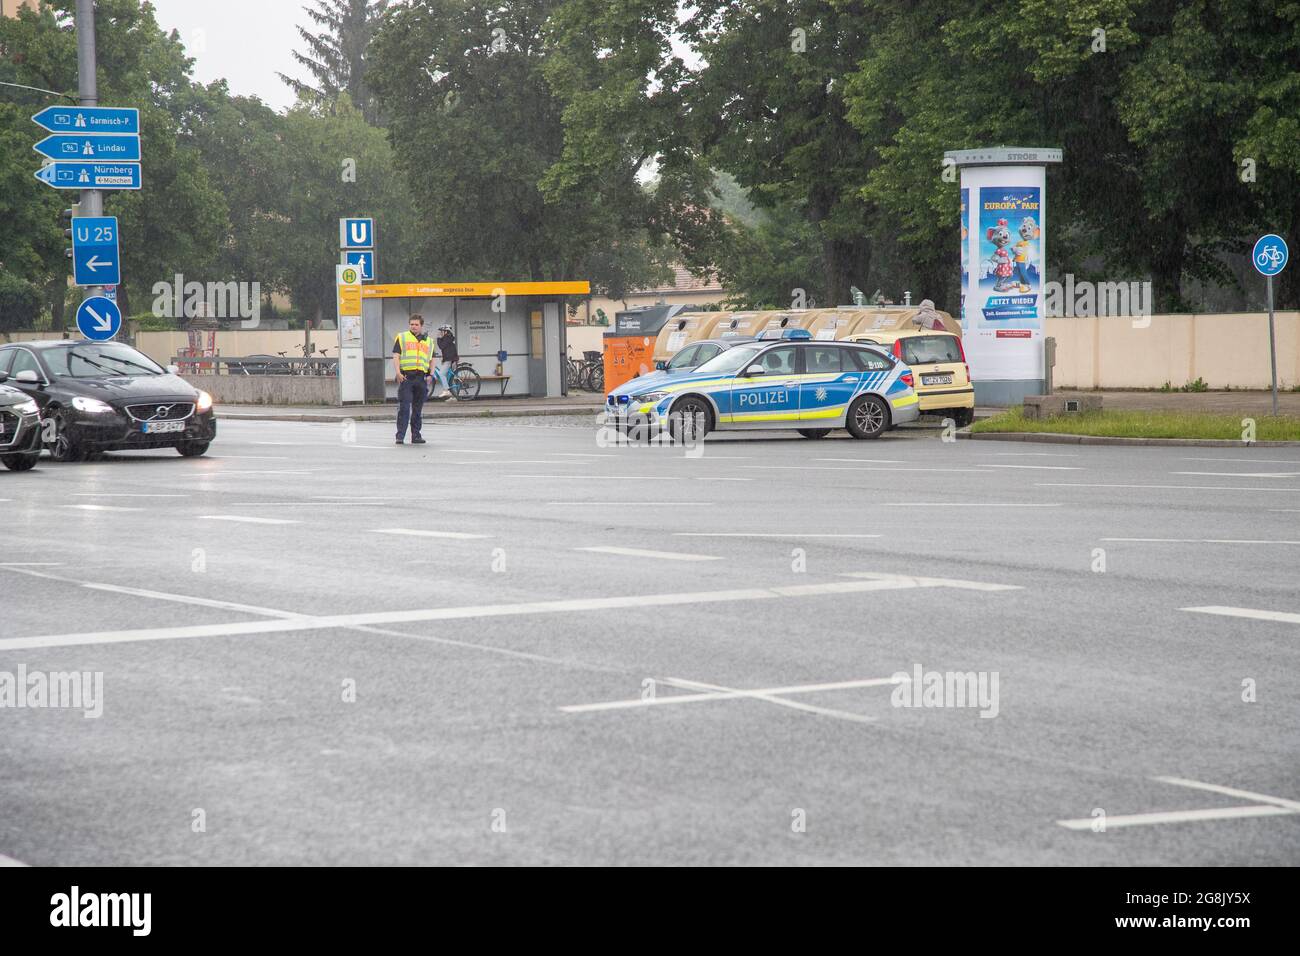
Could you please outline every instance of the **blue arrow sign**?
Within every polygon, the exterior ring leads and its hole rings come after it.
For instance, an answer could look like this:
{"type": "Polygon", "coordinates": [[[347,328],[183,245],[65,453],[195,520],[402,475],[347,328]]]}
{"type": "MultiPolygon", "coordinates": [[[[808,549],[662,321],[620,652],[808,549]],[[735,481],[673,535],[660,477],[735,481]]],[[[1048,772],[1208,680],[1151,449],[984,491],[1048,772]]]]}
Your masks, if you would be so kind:
{"type": "Polygon", "coordinates": [[[104,160],[139,161],[142,155],[139,136],[123,135],[51,135],[34,145],[33,149],[42,155],[55,159],[78,160],[104,160]]]}
{"type": "Polygon", "coordinates": [[[77,309],[76,320],[79,331],[88,339],[95,341],[105,341],[113,338],[120,330],[122,318],[121,313],[116,303],[103,296],[95,296],[85,299],[77,309]]]}
{"type": "Polygon", "coordinates": [[[102,133],[135,134],[140,133],[139,110],[131,108],[50,106],[31,117],[33,121],[47,130],[58,133],[102,133]]]}
{"type": "Polygon", "coordinates": [[[137,163],[81,162],[56,162],[48,164],[34,174],[37,179],[57,189],[96,189],[105,190],[120,189],[139,190],[142,184],[141,166],[137,163]]]}
{"type": "Polygon", "coordinates": [[[1285,267],[1289,258],[1289,250],[1286,242],[1282,237],[1275,234],[1268,234],[1258,239],[1252,251],[1252,260],[1257,271],[1266,276],[1273,276],[1279,274],[1285,267]]]}
{"type": "Polygon", "coordinates": [[[373,281],[375,274],[375,254],[374,250],[343,251],[343,264],[355,265],[360,269],[362,281],[373,281]]]}
{"type": "Polygon", "coordinates": [[[117,286],[120,282],[120,261],[118,245],[118,226],[116,217],[79,217],[72,220],[74,283],[79,286],[117,286]]]}
{"type": "Polygon", "coordinates": [[[342,218],[340,222],[340,249],[368,249],[374,247],[374,218],[342,218]]]}

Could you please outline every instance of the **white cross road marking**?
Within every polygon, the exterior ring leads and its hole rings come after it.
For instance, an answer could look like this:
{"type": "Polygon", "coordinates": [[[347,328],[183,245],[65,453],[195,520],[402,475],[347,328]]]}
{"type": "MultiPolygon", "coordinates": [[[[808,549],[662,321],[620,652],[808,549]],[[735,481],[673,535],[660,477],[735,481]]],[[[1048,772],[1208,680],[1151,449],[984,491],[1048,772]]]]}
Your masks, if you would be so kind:
{"type": "MultiPolygon", "coordinates": [[[[871,723],[875,721],[875,717],[785,699],[781,697],[764,693],[747,692],[744,696],[776,705],[822,716],[826,716],[858,723],[871,723]]],[[[669,678],[664,681],[671,685],[687,689],[720,692],[731,692],[733,688],[676,678],[669,678]]]]}
{"type": "Polygon", "coordinates": [[[1215,615],[1300,624],[1300,614],[1295,613],[1226,606],[1197,606],[1180,608],[1182,611],[1215,615]]]}
{"type": "Polygon", "coordinates": [[[559,614],[731,602],[745,602],[925,587],[950,587],[983,590],[1021,589],[1015,586],[932,578],[913,578],[896,575],[856,574],[873,579],[790,586],[740,588],[727,590],[630,595],[500,604],[297,617],[293,619],[43,635],[0,639],[0,651],[52,647],[265,634],[392,624],[543,614],[559,614]]]}
{"type": "Polygon", "coordinates": [[[716,556],[642,549],[627,548],[611,546],[594,546],[592,547],[580,547],[573,550],[614,555],[655,559],[686,561],[702,561],[721,560],[721,556],[716,556]]]}
{"type": "Polygon", "coordinates": [[[667,697],[639,698],[595,703],[562,706],[557,709],[567,713],[581,713],[628,709],[643,707],[698,703],[722,700],[753,698],[764,699],[781,696],[889,685],[904,682],[909,679],[898,681],[891,677],[743,690],[703,684],[679,679],[665,679],[659,682],[702,692],[667,697]]]}
{"type": "Polygon", "coordinates": [[[246,523],[281,525],[299,523],[297,520],[235,515],[198,515],[199,520],[213,520],[246,523]]]}
{"type": "Polygon", "coordinates": [[[992,591],[1021,590],[1021,586],[997,584],[959,579],[952,579],[932,577],[921,577],[879,572],[849,572],[840,576],[866,578],[895,587],[944,587],[967,590],[992,591]]]}
{"type": "Polygon", "coordinates": [[[1116,542],[1173,543],[1222,544],[1237,544],[1260,545],[1274,544],[1283,545],[1300,545],[1300,540],[1250,539],[1219,539],[1197,538],[1156,538],[1134,537],[1103,537],[1100,541],[1116,542]]]}
{"type": "Polygon", "coordinates": [[[726,538],[730,537],[779,538],[794,538],[798,539],[827,538],[834,539],[838,538],[857,539],[880,538],[882,534],[854,533],[773,533],[751,532],[675,532],[672,536],[693,537],[717,537],[726,538]]]}
{"type": "Polygon", "coordinates": [[[483,539],[490,538],[490,535],[450,531],[396,528],[373,529],[373,533],[426,537],[467,540],[472,539],[483,539]]]}
{"type": "MultiPolygon", "coordinates": [[[[1177,811],[1170,811],[1110,816],[1104,818],[1105,828],[1244,818],[1252,817],[1290,815],[1300,813],[1300,802],[1238,789],[1171,776],[1158,776],[1150,779],[1160,782],[1253,801],[1254,805],[1177,811]]],[[[1090,817],[1055,821],[1059,826],[1074,830],[1091,830],[1097,820],[1090,817]]]]}

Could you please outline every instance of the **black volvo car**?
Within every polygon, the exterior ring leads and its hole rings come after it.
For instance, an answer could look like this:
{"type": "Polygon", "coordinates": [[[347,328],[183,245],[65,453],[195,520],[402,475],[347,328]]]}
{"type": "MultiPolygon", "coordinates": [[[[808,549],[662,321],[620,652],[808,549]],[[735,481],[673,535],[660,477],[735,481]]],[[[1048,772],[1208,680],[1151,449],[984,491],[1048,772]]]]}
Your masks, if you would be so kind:
{"type": "Polygon", "coordinates": [[[75,340],[18,342],[0,346],[0,370],[7,384],[20,390],[39,404],[45,442],[55,460],[75,461],[104,451],[172,447],[185,457],[203,455],[217,432],[211,396],[185,382],[135,349],[122,343],[75,340]]]}

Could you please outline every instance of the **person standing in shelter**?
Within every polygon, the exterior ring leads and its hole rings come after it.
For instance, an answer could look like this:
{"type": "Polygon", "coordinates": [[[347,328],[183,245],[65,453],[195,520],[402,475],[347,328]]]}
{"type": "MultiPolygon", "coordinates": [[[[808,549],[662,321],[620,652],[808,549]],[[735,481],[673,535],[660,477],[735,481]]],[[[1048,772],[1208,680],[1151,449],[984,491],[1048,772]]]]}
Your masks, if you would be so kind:
{"type": "Polygon", "coordinates": [[[450,389],[452,374],[459,360],[459,356],[455,338],[452,328],[448,323],[439,327],[439,335],[436,341],[437,353],[439,360],[437,379],[441,382],[444,390],[439,394],[439,398],[456,400],[450,389]]]}
{"type": "Polygon", "coordinates": [[[409,328],[395,338],[392,353],[396,375],[399,407],[397,421],[396,444],[403,445],[409,423],[413,444],[426,444],[422,436],[422,409],[429,390],[428,379],[431,367],[432,343],[424,329],[423,316],[416,314],[409,317],[409,328]]]}

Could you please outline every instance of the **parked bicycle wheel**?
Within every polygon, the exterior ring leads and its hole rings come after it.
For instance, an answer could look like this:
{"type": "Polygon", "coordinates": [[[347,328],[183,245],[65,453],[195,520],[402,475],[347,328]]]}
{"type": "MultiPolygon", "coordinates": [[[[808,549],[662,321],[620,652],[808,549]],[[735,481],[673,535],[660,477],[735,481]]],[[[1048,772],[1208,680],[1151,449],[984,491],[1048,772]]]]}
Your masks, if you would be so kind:
{"type": "Polygon", "coordinates": [[[603,363],[593,363],[591,369],[589,377],[590,390],[602,394],[604,391],[604,372],[603,363]]]}
{"type": "Polygon", "coordinates": [[[481,385],[480,375],[470,366],[464,363],[455,368],[451,376],[450,389],[457,400],[473,400],[478,397],[481,385]]]}

